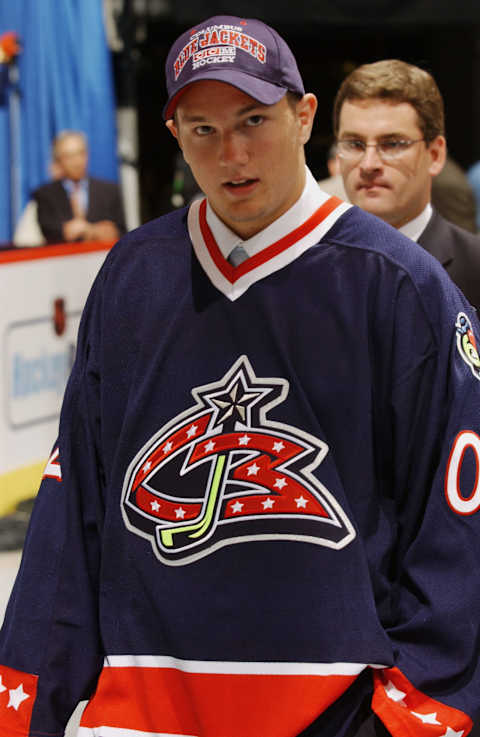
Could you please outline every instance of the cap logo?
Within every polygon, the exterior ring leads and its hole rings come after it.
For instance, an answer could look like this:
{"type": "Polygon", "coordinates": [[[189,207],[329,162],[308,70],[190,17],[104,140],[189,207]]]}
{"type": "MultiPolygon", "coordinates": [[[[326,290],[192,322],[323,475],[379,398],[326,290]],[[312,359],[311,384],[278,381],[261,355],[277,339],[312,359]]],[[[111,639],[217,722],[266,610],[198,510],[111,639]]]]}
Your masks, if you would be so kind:
{"type": "Polygon", "coordinates": [[[174,76],[176,82],[188,60],[192,58],[192,68],[196,69],[207,64],[218,63],[233,63],[235,59],[237,48],[249,54],[260,63],[265,64],[267,55],[266,47],[260,42],[243,32],[239,26],[235,26],[222,24],[208,27],[195,33],[179,53],[174,63],[174,76]]]}

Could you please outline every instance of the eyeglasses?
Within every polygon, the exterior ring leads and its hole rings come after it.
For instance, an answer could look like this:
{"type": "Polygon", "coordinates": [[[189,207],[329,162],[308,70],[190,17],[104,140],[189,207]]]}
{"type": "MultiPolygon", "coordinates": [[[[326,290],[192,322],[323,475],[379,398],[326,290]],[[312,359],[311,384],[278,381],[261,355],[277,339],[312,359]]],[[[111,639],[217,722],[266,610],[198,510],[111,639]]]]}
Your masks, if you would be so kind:
{"type": "Polygon", "coordinates": [[[379,157],[384,161],[390,161],[400,158],[411,146],[426,139],[422,138],[417,140],[405,139],[388,139],[376,143],[368,144],[361,140],[351,139],[345,139],[337,141],[337,152],[338,156],[345,160],[352,161],[359,160],[364,156],[368,147],[374,147],[379,157]]]}

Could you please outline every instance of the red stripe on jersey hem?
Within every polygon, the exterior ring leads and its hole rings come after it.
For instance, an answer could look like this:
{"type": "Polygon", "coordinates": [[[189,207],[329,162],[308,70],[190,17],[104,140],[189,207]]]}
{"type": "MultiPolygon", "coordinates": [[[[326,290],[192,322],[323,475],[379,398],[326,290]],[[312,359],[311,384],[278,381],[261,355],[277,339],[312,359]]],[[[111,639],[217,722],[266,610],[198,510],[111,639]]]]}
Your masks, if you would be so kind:
{"type": "Polygon", "coordinates": [[[81,726],[92,729],[99,726],[121,728],[156,733],[201,735],[205,737],[216,737],[223,735],[231,737],[286,737],[300,733],[348,688],[357,675],[300,676],[200,673],[185,672],[174,668],[155,668],[121,667],[104,669],[100,676],[96,693],[82,715],[81,726]]]}
{"type": "Polygon", "coordinates": [[[233,267],[224,257],[207,222],[206,213],[207,202],[205,198],[200,204],[199,213],[199,225],[205,244],[210,255],[217,268],[232,285],[241,277],[277,256],[313,231],[331,212],[344,202],[339,198],[333,195],[321,206],[303,223],[285,236],[246,260],[237,267],[233,267]]]}
{"type": "Polygon", "coordinates": [[[374,672],[374,692],[372,700],[372,709],[382,721],[393,737],[466,737],[473,725],[471,718],[463,712],[431,698],[415,688],[402,672],[397,667],[374,672]]]}

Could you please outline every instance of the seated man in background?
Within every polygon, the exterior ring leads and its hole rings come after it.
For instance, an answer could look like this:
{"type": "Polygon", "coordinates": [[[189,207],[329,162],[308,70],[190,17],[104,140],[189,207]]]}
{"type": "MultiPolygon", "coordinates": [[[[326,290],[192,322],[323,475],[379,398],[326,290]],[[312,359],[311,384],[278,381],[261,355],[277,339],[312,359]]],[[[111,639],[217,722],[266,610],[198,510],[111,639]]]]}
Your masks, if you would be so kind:
{"type": "Polygon", "coordinates": [[[451,278],[475,307],[480,307],[480,239],[444,219],[431,205],[432,180],[443,170],[446,158],[446,148],[443,99],[433,77],[422,69],[398,60],[384,60],[359,67],[346,77],[337,93],[334,104],[334,132],[336,136],[342,176],[349,201],[379,217],[421,245],[442,263],[451,278]]]}
{"type": "Polygon", "coordinates": [[[38,221],[42,232],[48,244],[68,241],[115,241],[126,231],[123,207],[120,191],[115,182],[92,178],[87,175],[88,155],[87,141],[83,133],[75,131],[63,131],[54,138],[52,150],[53,165],[56,177],[55,181],[45,184],[34,192],[33,197],[37,204],[38,221]]]}

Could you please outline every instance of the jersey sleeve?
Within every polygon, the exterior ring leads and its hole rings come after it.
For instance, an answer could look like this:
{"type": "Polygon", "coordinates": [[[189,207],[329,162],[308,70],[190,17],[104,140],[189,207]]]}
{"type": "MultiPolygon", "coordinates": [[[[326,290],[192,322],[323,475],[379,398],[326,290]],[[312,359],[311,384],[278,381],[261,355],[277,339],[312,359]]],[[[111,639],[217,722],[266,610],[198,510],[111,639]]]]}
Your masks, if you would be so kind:
{"type": "Polygon", "coordinates": [[[419,296],[406,289],[394,330],[393,385],[389,399],[392,420],[385,467],[391,469],[384,479],[386,492],[391,494],[395,512],[396,546],[389,562],[391,587],[389,612],[385,617],[385,626],[392,643],[395,660],[394,668],[374,670],[374,694],[372,707],[393,736],[465,737],[479,716],[480,670],[478,662],[478,645],[480,633],[480,364],[476,342],[480,332],[475,312],[452,285],[441,278],[434,288],[442,294],[442,300],[419,296]]]}
{"type": "Polygon", "coordinates": [[[92,693],[102,664],[103,656],[98,623],[98,588],[100,557],[100,533],[103,522],[103,472],[101,462],[101,426],[99,404],[100,383],[96,357],[95,313],[97,309],[96,289],[93,289],[82,318],[75,363],[67,387],[61,414],[59,436],[46,466],[28,530],[21,564],[8,606],[0,636],[0,734],[15,737],[30,735],[63,735],[65,726],[76,705],[92,693]]]}

